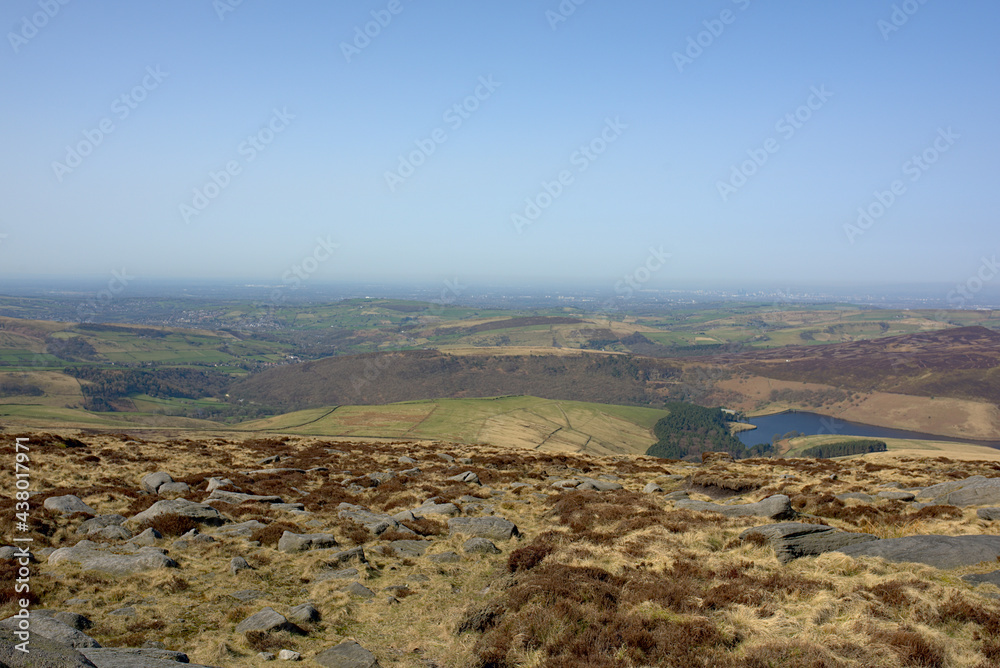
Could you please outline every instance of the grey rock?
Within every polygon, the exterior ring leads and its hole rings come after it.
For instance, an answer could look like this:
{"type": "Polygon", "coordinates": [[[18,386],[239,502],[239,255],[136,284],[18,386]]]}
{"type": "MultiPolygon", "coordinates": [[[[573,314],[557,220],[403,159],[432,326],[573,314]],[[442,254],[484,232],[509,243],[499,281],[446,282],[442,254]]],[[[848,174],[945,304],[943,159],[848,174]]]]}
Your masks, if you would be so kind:
{"type": "Polygon", "coordinates": [[[257,658],[262,661],[272,661],[276,659],[276,655],[270,652],[260,652],[257,654],[257,658]]]}
{"type": "Polygon", "coordinates": [[[836,494],[835,498],[841,501],[853,500],[857,500],[870,503],[874,501],[875,497],[869,494],[857,492],[849,492],[845,493],[836,494]]]}
{"type": "Polygon", "coordinates": [[[285,503],[281,497],[274,495],[259,495],[247,494],[219,489],[214,490],[206,501],[217,500],[236,505],[246,502],[252,502],[272,504],[277,503],[285,503]]]}
{"type": "Polygon", "coordinates": [[[389,547],[400,557],[421,557],[426,551],[430,542],[422,540],[398,540],[390,542],[389,547]]]}
{"type": "Polygon", "coordinates": [[[207,482],[206,490],[210,493],[214,492],[217,489],[231,487],[235,487],[233,481],[227,478],[210,477],[207,482]]]}
{"type": "Polygon", "coordinates": [[[348,585],[345,589],[346,592],[352,595],[367,599],[374,598],[375,595],[373,591],[358,582],[355,582],[348,585]]]}
{"type": "Polygon", "coordinates": [[[133,536],[133,532],[122,526],[115,525],[107,527],[95,529],[87,534],[88,538],[94,540],[119,541],[130,540],[133,536]]]}
{"type": "Polygon", "coordinates": [[[276,463],[281,461],[282,457],[279,453],[275,455],[269,456],[257,461],[256,464],[259,465],[266,465],[276,463]]]}
{"type": "Polygon", "coordinates": [[[508,540],[521,534],[514,523],[500,517],[477,517],[473,518],[452,518],[448,520],[449,534],[463,534],[495,540],[508,540]]]}
{"type": "Polygon", "coordinates": [[[141,485],[143,489],[151,494],[157,494],[159,487],[165,484],[174,482],[173,478],[168,474],[164,472],[156,472],[148,474],[141,479],[141,485]]]}
{"type": "Polygon", "coordinates": [[[258,631],[269,632],[288,631],[294,633],[301,633],[301,629],[270,607],[266,607],[240,622],[235,629],[237,633],[245,633],[249,631],[258,631]]]}
{"type": "Polygon", "coordinates": [[[527,483],[519,482],[514,482],[509,485],[509,489],[513,489],[525,487],[531,487],[531,485],[527,483]]]}
{"type": "Polygon", "coordinates": [[[477,474],[471,471],[467,471],[457,475],[447,478],[448,481],[462,482],[480,485],[482,484],[477,474]]]}
{"type": "Polygon", "coordinates": [[[455,458],[452,456],[448,454],[444,453],[437,453],[437,456],[447,462],[454,462],[455,458]]]}
{"type": "Polygon", "coordinates": [[[295,468],[272,468],[268,469],[263,469],[246,472],[248,475],[267,476],[279,475],[286,473],[306,473],[305,469],[295,468]]]}
{"type": "Polygon", "coordinates": [[[187,483],[181,482],[169,482],[158,487],[157,494],[161,496],[166,496],[175,498],[183,496],[187,494],[191,491],[190,487],[187,483]]]}
{"type": "Polygon", "coordinates": [[[122,525],[126,520],[125,516],[118,514],[106,514],[99,515],[85,521],[77,528],[76,533],[80,535],[86,535],[92,531],[96,531],[105,527],[122,525]]]}
{"type": "Polygon", "coordinates": [[[378,484],[386,482],[398,476],[394,471],[384,471],[382,472],[377,472],[368,474],[368,477],[374,481],[378,484]]]}
{"type": "MultiPolygon", "coordinates": [[[[52,617],[29,612],[28,620],[32,637],[36,635],[42,636],[60,644],[78,649],[88,647],[100,647],[96,640],[79,630],[52,617]]],[[[0,627],[13,631],[17,631],[21,620],[16,617],[10,617],[0,621],[0,627]]]]}
{"type": "Polygon", "coordinates": [[[76,563],[82,570],[98,571],[114,575],[127,575],[162,568],[177,568],[178,564],[161,552],[154,548],[144,547],[137,550],[135,554],[127,555],[114,554],[84,546],[79,543],[75,546],[57,549],[49,556],[47,561],[50,566],[56,566],[62,563],[76,563]]]}
{"type": "Polygon", "coordinates": [[[329,648],[316,655],[313,659],[316,663],[325,668],[380,668],[380,665],[374,655],[355,641],[345,641],[333,647],[329,648]]]}
{"type": "Polygon", "coordinates": [[[163,538],[162,534],[153,528],[149,527],[138,535],[131,539],[131,543],[138,545],[155,545],[156,541],[160,540],[163,538]]]}
{"type": "Polygon", "coordinates": [[[138,614],[135,608],[131,606],[126,606],[110,612],[109,615],[121,616],[130,617],[137,617],[138,614]]]}
{"type": "Polygon", "coordinates": [[[34,615],[50,617],[72,628],[83,631],[93,627],[93,622],[85,616],[72,612],[41,609],[30,611],[34,615]]]}
{"type": "Polygon", "coordinates": [[[791,509],[790,499],[785,495],[774,495],[755,503],[732,505],[723,505],[691,500],[678,500],[675,507],[704,512],[716,512],[731,517],[758,516],[773,519],[784,519],[793,517],[796,513],[791,509]]]}
{"type": "Polygon", "coordinates": [[[301,660],[301,654],[295,651],[286,649],[279,650],[278,659],[280,660],[293,661],[297,661],[301,660]]]}
{"type": "Polygon", "coordinates": [[[397,461],[401,464],[416,464],[417,462],[416,460],[410,457],[406,456],[400,456],[397,461]]]}
{"type": "Polygon", "coordinates": [[[393,515],[392,518],[398,522],[410,521],[419,520],[420,516],[416,515],[414,511],[406,510],[400,512],[393,515]]]}
{"type": "Polygon", "coordinates": [[[344,569],[323,572],[317,575],[315,579],[316,582],[321,582],[333,579],[347,579],[356,578],[360,572],[355,568],[350,568],[344,569]]]}
{"type": "Polygon", "coordinates": [[[936,504],[962,507],[974,505],[995,505],[1000,504],[1000,478],[986,478],[982,476],[972,476],[963,480],[946,482],[928,487],[919,492],[919,498],[932,500],[936,504]]]}
{"type": "Polygon", "coordinates": [[[305,514],[305,508],[303,503],[275,503],[270,506],[270,510],[280,510],[298,514],[305,514]]]}
{"type": "Polygon", "coordinates": [[[991,572],[983,574],[970,574],[962,576],[962,579],[967,582],[974,585],[983,584],[991,584],[1000,588],[1000,570],[996,570],[991,572]]]}
{"type": "Polygon", "coordinates": [[[230,564],[230,571],[233,576],[237,575],[240,571],[247,570],[254,570],[250,565],[245,558],[241,556],[238,556],[231,559],[230,564]]]}
{"type": "Polygon", "coordinates": [[[189,518],[198,523],[213,526],[223,525],[224,520],[217,510],[208,505],[197,503],[185,499],[159,500],[146,510],[134,516],[128,520],[129,524],[140,526],[151,521],[160,516],[174,514],[189,518]]]}
{"type": "Polygon", "coordinates": [[[363,507],[342,502],[338,507],[338,516],[362,525],[373,534],[378,535],[390,529],[406,533],[414,533],[387,514],[374,513],[363,507]]]}
{"type": "Polygon", "coordinates": [[[190,663],[185,653],[156,648],[102,648],[100,649],[85,649],[81,652],[99,668],[177,668],[179,664],[189,668],[212,668],[190,663]]]}
{"type": "Polygon", "coordinates": [[[989,521],[1000,519],[1000,508],[993,507],[991,508],[981,508],[977,510],[977,517],[989,521]]]}
{"type": "Polygon", "coordinates": [[[664,499],[677,501],[683,499],[689,499],[689,492],[682,490],[677,490],[667,493],[664,497],[664,499]]]}
{"type": "Polygon", "coordinates": [[[654,482],[650,482],[643,488],[643,492],[650,494],[655,493],[659,493],[664,491],[662,487],[654,482]]]}
{"type": "Polygon", "coordinates": [[[461,512],[458,506],[452,503],[426,503],[416,508],[412,512],[418,515],[428,515],[432,514],[443,515],[451,517],[458,516],[461,512]]]}
{"type": "Polygon", "coordinates": [[[98,667],[77,650],[52,640],[40,634],[32,636],[30,640],[30,653],[26,654],[15,647],[23,641],[10,630],[5,628],[0,628],[0,666],[8,666],[12,668],[96,668],[98,667]]]}
{"type": "Polygon", "coordinates": [[[449,551],[443,553],[432,555],[427,558],[434,563],[456,563],[461,561],[461,556],[453,551],[449,551]]]}
{"type": "Polygon", "coordinates": [[[77,513],[83,513],[92,516],[96,515],[95,510],[85,503],[78,497],[74,495],[64,495],[66,496],[50,497],[44,500],[44,508],[58,512],[64,515],[71,515],[77,513]]]}
{"type": "Polygon", "coordinates": [[[948,569],[977,564],[984,561],[994,562],[1000,554],[1000,536],[990,535],[943,536],[935,535],[919,535],[900,538],[879,540],[847,546],[838,550],[852,557],[880,557],[892,562],[909,562],[922,563],[941,569],[948,569]]]}
{"type": "Polygon", "coordinates": [[[302,552],[315,549],[322,549],[336,547],[338,544],[332,534],[321,533],[311,534],[297,534],[285,531],[279,540],[278,545],[279,552],[291,553],[302,552]]]}
{"type": "Polygon", "coordinates": [[[266,525],[256,520],[251,520],[231,525],[215,530],[215,534],[219,536],[230,537],[239,537],[248,538],[256,531],[265,527],[266,525]]]}
{"type": "Polygon", "coordinates": [[[597,479],[582,477],[577,489],[586,490],[608,491],[624,489],[620,483],[602,479],[597,479]]]}
{"type": "Polygon", "coordinates": [[[878,497],[885,499],[902,501],[907,502],[915,500],[915,494],[910,492],[898,491],[882,491],[878,493],[878,497]]]}
{"type": "Polygon", "coordinates": [[[467,553],[496,554],[500,554],[501,550],[490,540],[482,537],[474,537],[466,541],[463,545],[463,550],[467,553]]]}
{"type": "Polygon", "coordinates": [[[295,623],[309,623],[319,621],[321,617],[317,608],[310,603],[307,602],[291,608],[287,616],[289,620],[295,623]]]}
{"type": "Polygon", "coordinates": [[[550,487],[561,489],[575,489],[580,485],[581,481],[574,479],[566,479],[564,480],[558,480],[550,484],[550,487]]]}
{"type": "Polygon", "coordinates": [[[779,561],[785,563],[799,557],[822,554],[853,544],[878,540],[875,535],[860,533],[851,533],[823,525],[789,522],[752,528],[740,533],[740,540],[746,540],[748,536],[755,533],[765,536],[772,546],[779,561]]]}

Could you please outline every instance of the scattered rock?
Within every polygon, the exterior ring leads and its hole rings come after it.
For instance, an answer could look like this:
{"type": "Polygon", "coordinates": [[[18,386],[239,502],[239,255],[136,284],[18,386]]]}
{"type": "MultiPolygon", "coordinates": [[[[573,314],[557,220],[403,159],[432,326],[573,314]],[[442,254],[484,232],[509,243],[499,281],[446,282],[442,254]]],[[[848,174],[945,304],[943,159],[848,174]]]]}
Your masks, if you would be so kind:
{"type": "Polygon", "coordinates": [[[576,489],[585,490],[610,491],[623,489],[623,486],[619,483],[601,479],[584,478],[580,478],[580,483],[576,489]]]}
{"type": "Polygon", "coordinates": [[[654,482],[650,482],[643,488],[643,492],[648,494],[664,492],[663,488],[654,482]]]}
{"type": "Polygon", "coordinates": [[[85,521],[77,528],[76,533],[80,535],[86,535],[93,531],[97,531],[106,527],[122,525],[126,520],[125,516],[118,514],[107,514],[103,515],[98,515],[85,521]]]}
{"type": "Polygon", "coordinates": [[[250,520],[248,521],[227,526],[216,530],[216,535],[228,537],[241,537],[248,538],[256,531],[265,527],[266,525],[256,520],[250,520]]]}
{"type": "Polygon", "coordinates": [[[395,553],[398,557],[418,557],[423,556],[427,549],[428,541],[420,540],[397,540],[392,542],[388,545],[395,553]]]}
{"type": "Polygon", "coordinates": [[[412,511],[419,516],[433,514],[442,515],[452,517],[460,515],[461,511],[459,507],[453,503],[441,503],[426,502],[412,511]]]}
{"type": "Polygon", "coordinates": [[[44,508],[61,513],[63,515],[71,515],[77,513],[83,513],[92,516],[96,515],[95,510],[85,503],[78,497],[74,495],[64,495],[66,496],[50,497],[44,500],[44,508]]]}
{"type": "Polygon", "coordinates": [[[676,502],[676,507],[705,512],[716,512],[731,517],[756,516],[766,517],[772,519],[787,519],[795,516],[795,512],[792,510],[789,497],[785,495],[774,495],[755,503],[732,505],[723,505],[692,500],[680,500],[676,502]]]}
{"type": "Polygon", "coordinates": [[[894,491],[882,491],[878,493],[878,497],[885,499],[896,500],[907,502],[915,500],[916,496],[912,492],[894,491]]]}
{"type": "Polygon", "coordinates": [[[127,522],[133,525],[142,525],[151,521],[160,516],[175,514],[192,519],[197,523],[215,526],[223,524],[224,520],[217,510],[209,505],[197,503],[184,499],[175,499],[158,501],[146,510],[130,518],[127,522]]]}
{"type": "Polygon", "coordinates": [[[466,541],[463,545],[463,549],[466,553],[497,554],[502,552],[493,542],[488,539],[480,537],[474,537],[466,541]]]}
{"type": "Polygon", "coordinates": [[[48,564],[54,566],[64,563],[75,563],[83,570],[99,571],[114,575],[127,575],[162,568],[178,568],[177,563],[155,548],[142,547],[133,554],[120,555],[106,552],[79,544],[75,546],[56,549],[48,558],[48,564]]]}
{"type": "Polygon", "coordinates": [[[237,575],[240,571],[247,570],[254,570],[244,557],[238,556],[231,559],[230,564],[230,571],[233,576],[237,575]]]}
{"type": "Polygon", "coordinates": [[[247,494],[219,489],[214,490],[206,501],[218,500],[235,505],[247,502],[254,502],[271,504],[280,503],[285,503],[281,497],[274,495],[259,495],[247,494]]]}
{"type": "Polygon", "coordinates": [[[131,606],[126,606],[107,613],[110,615],[130,617],[137,617],[138,614],[135,608],[131,606]]]}
{"type": "Polygon", "coordinates": [[[279,540],[277,549],[281,552],[290,553],[301,552],[316,549],[322,549],[336,547],[338,544],[332,534],[321,533],[313,534],[297,534],[285,531],[279,540]]]}
{"type": "Polygon", "coordinates": [[[168,474],[164,472],[156,472],[148,474],[141,479],[141,485],[143,489],[151,494],[157,494],[159,487],[165,484],[174,482],[173,478],[168,474]]]}
{"type": "Polygon", "coordinates": [[[163,538],[162,534],[152,527],[149,527],[138,535],[132,538],[130,542],[137,545],[155,545],[156,541],[160,540],[163,538]]]}
{"type": "Polygon", "coordinates": [[[989,508],[981,508],[977,510],[977,517],[989,521],[1000,519],[1000,508],[994,507],[989,508]]]}
{"type": "Polygon", "coordinates": [[[327,558],[326,562],[327,567],[334,566],[339,566],[353,561],[363,565],[368,563],[362,546],[357,546],[348,550],[335,553],[327,558]]]}
{"type": "Polygon", "coordinates": [[[1000,504],[1000,478],[987,478],[977,475],[958,481],[952,481],[931,486],[924,489],[918,494],[921,499],[931,499],[936,505],[952,505],[960,507],[976,505],[995,505],[1000,504]]]}
{"type": "Polygon", "coordinates": [[[240,622],[235,629],[237,633],[245,633],[249,631],[258,631],[269,632],[288,631],[294,633],[302,633],[301,629],[270,607],[266,607],[240,622]]]}
{"type": "Polygon", "coordinates": [[[841,501],[853,500],[857,500],[869,503],[874,501],[876,498],[869,494],[857,492],[848,492],[835,495],[835,498],[841,501]]]}
{"type": "Polygon", "coordinates": [[[295,623],[309,623],[319,621],[321,617],[319,611],[312,604],[307,602],[291,608],[287,616],[289,620],[295,623]]]}
{"type": "Polygon", "coordinates": [[[14,635],[14,631],[4,628],[0,628],[0,666],[9,666],[13,668],[96,668],[98,667],[77,650],[49,639],[40,634],[32,636],[30,643],[30,662],[26,657],[24,653],[15,647],[23,641],[14,635]]]}
{"type": "Polygon", "coordinates": [[[380,665],[374,655],[355,641],[345,641],[333,647],[329,648],[316,655],[313,660],[325,668],[380,668],[380,665]]]}
{"type": "Polygon", "coordinates": [[[471,471],[467,471],[457,475],[446,479],[450,481],[462,482],[480,485],[482,484],[477,474],[471,471]]]}
{"type": "Polygon", "coordinates": [[[823,525],[789,522],[750,528],[740,534],[740,539],[745,540],[755,533],[767,538],[780,562],[786,563],[798,557],[816,555],[831,551],[857,543],[878,540],[875,535],[860,533],[851,533],[823,525]]]}
{"type": "Polygon", "coordinates": [[[358,582],[355,582],[348,585],[345,589],[346,592],[352,595],[367,599],[375,598],[374,592],[365,586],[358,582]]]}
{"type": "Polygon", "coordinates": [[[444,453],[437,453],[437,456],[447,462],[454,462],[455,458],[452,456],[448,454],[444,453]]]}
{"type": "Polygon", "coordinates": [[[410,457],[406,456],[402,456],[398,458],[398,463],[403,464],[416,464],[417,462],[416,460],[410,457]]]}
{"type": "Polygon", "coordinates": [[[1000,570],[996,570],[985,574],[971,574],[962,576],[963,580],[975,585],[980,584],[991,584],[1000,588],[1000,570]]]}
{"type": "Polygon", "coordinates": [[[853,557],[880,557],[892,562],[909,562],[922,563],[941,569],[947,569],[978,564],[984,561],[994,562],[1000,554],[1000,536],[990,535],[943,536],[937,535],[919,535],[899,538],[879,540],[847,546],[837,550],[853,557]]]}
{"type": "MultiPolygon", "coordinates": [[[[98,647],[102,646],[96,640],[77,629],[51,616],[38,614],[34,612],[29,612],[28,621],[32,637],[39,635],[65,646],[76,648],[98,647]]],[[[14,631],[19,630],[19,624],[22,620],[16,617],[8,617],[0,622],[0,627],[14,631]]]]}
{"type": "Polygon", "coordinates": [[[323,572],[317,575],[315,581],[320,582],[332,579],[348,579],[357,577],[359,573],[356,568],[349,568],[347,569],[343,569],[323,572]]]}
{"type": "Polygon", "coordinates": [[[181,665],[187,668],[212,668],[198,664],[190,664],[186,653],[154,648],[102,648],[100,649],[85,649],[81,652],[96,665],[100,668],[177,668],[181,665]]]}
{"type": "Polygon", "coordinates": [[[474,518],[452,518],[448,520],[449,534],[463,534],[495,540],[508,540],[521,534],[514,523],[500,517],[478,517],[474,518]]]}
{"type": "Polygon", "coordinates": [[[362,525],[373,534],[378,535],[391,529],[405,533],[414,533],[387,514],[374,513],[364,507],[346,503],[341,503],[338,507],[338,516],[362,525]]]}
{"type": "Polygon", "coordinates": [[[222,488],[231,487],[235,488],[235,484],[228,478],[209,477],[206,489],[210,494],[216,490],[222,488]]]}
{"type": "Polygon", "coordinates": [[[301,654],[295,651],[286,649],[281,649],[278,655],[278,660],[297,661],[301,660],[301,654]]]}

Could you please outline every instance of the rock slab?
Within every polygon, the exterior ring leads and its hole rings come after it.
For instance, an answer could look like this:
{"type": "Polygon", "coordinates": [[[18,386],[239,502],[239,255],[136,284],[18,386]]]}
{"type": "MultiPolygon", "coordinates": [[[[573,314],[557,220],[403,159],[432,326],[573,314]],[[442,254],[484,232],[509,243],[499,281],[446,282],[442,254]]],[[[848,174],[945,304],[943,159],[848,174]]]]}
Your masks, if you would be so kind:
{"type": "Polygon", "coordinates": [[[325,668],[380,668],[380,665],[374,655],[355,641],[345,641],[318,654],[313,659],[316,663],[325,668]]]}
{"type": "Polygon", "coordinates": [[[1000,536],[990,535],[945,536],[935,535],[919,535],[900,538],[879,540],[847,546],[837,550],[853,557],[880,557],[892,562],[906,562],[921,563],[941,569],[948,569],[977,564],[984,561],[995,562],[1000,554],[1000,536]]]}
{"type": "Polygon", "coordinates": [[[854,544],[879,540],[876,536],[869,534],[848,532],[822,525],[792,522],[775,524],[751,528],[740,534],[740,539],[745,540],[753,534],[763,535],[773,548],[779,561],[786,563],[796,558],[821,554],[854,544]]]}

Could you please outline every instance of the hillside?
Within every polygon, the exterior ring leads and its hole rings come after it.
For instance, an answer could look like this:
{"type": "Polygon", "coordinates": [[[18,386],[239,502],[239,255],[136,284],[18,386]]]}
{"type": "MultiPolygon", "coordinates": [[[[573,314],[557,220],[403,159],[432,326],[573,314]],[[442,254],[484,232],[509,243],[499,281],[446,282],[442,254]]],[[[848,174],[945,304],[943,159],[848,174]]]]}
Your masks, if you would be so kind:
{"type": "Polygon", "coordinates": [[[667,361],[618,355],[564,355],[486,356],[452,355],[435,351],[406,351],[330,358],[266,370],[234,383],[229,391],[232,398],[290,410],[341,404],[382,404],[433,398],[459,398],[507,395],[530,395],[544,398],[640,406],[662,403],[655,389],[676,373],[676,368],[667,361]]]}

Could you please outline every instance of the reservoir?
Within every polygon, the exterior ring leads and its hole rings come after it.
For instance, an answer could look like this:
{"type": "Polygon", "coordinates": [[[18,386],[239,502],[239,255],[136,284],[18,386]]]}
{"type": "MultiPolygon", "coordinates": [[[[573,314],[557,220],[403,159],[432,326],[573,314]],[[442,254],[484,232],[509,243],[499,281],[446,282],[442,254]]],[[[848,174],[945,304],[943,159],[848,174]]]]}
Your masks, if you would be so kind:
{"type": "Polygon", "coordinates": [[[782,436],[791,431],[797,431],[805,435],[830,434],[852,437],[885,438],[906,438],[965,443],[1000,448],[1000,440],[987,441],[941,436],[850,422],[807,412],[790,411],[771,415],[749,418],[748,422],[757,426],[757,429],[740,432],[736,436],[747,447],[762,443],[770,443],[775,434],[782,436]]]}

